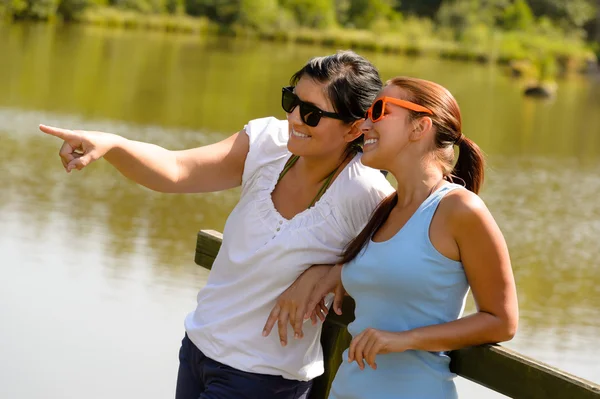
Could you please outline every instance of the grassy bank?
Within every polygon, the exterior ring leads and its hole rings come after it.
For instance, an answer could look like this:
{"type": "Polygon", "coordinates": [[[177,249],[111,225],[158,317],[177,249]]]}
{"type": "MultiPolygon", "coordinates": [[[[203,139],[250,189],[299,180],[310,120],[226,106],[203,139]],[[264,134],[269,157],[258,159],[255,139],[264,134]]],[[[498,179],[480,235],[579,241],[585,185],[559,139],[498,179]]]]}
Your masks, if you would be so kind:
{"type": "Polygon", "coordinates": [[[72,22],[124,29],[144,29],[202,35],[223,35],[272,41],[302,43],[337,49],[350,48],[360,51],[370,51],[418,56],[429,56],[475,62],[525,65],[526,74],[541,75],[539,65],[551,65],[550,69],[556,75],[584,71],[592,64],[597,63],[597,55],[581,39],[565,37],[554,32],[518,31],[503,31],[480,24],[462,32],[458,39],[456,32],[437,28],[431,20],[407,17],[391,28],[389,25],[377,26],[368,30],[335,28],[331,29],[313,29],[297,27],[253,29],[239,25],[223,26],[202,17],[168,14],[149,14],[108,7],[93,7],[75,15],[72,22]]]}

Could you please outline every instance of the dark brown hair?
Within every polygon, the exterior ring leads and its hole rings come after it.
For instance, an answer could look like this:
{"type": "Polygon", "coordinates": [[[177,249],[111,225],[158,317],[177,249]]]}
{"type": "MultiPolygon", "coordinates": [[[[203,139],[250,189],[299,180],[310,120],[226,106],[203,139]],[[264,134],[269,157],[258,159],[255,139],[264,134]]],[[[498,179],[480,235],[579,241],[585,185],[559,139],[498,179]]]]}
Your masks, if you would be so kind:
{"type": "MultiPolygon", "coordinates": [[[[445,179],[452,182],[456,180],[464,184],[467,189],[477,194],[482,186],[484,178],[484,158],[479,146],[462,134],[462,122],[459,106],[450,92],[442,86],[430,81],[408,77],[396,77],[386,83],[401,88],[404,94],[403,100],[407,100],[430,109],[434,115],[428,115],[421,112],[409,111],[410,119],[414,121],[425,116],[430,117],[435,128],[435,134],[433,155],[442,165],[445,179]],[[454,156],[454,145],[458,146],[459,152],[457,162],[453,166],[454,156]]],[[[376,232],[387,219],[398,200],[396,191],[382,201],[376,209],[365,227],[357,237],[349,243],[342,255],[341,263],[347,263],[357,256],[376,232]]]]}

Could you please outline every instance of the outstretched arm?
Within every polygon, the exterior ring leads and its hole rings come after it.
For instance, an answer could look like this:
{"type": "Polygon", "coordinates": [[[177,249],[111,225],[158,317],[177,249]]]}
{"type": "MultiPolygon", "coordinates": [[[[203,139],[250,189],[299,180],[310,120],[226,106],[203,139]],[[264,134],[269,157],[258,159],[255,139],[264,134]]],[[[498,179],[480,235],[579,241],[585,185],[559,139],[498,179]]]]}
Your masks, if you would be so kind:
{"type": "Polygon", "coordinates": [[[139,184],[156,191],[174,193],[208,192],[229,189],[240,185],[246,157],[249,150],[249,139],[245,132],[241,131],[218,143],[182,151],[171,151],[156,145],[132,140],[110,133],[72,130],[51,127],[40,125],[40,130],[65,141],[59,152],[65,171],[81,170],[92,162],[103,157],[126,177],[139,184]]]}

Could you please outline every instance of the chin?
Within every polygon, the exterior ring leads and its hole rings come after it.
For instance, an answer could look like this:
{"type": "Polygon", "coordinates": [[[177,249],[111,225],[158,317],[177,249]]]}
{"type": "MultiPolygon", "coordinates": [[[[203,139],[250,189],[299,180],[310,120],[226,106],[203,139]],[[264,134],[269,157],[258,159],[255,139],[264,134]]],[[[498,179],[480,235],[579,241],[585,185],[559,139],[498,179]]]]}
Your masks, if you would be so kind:
{"type": "Polygon", "coordinates": [[[361,160],[362,164],[368,167],[375,168],[377,168],[376,163],[377,165],[377,159],[370,152],[366,152],[362,154],[361,160]]]}
{"type": "Polygon", "coordinates": [[[305,156],[310,155],[310,150],[309,146],[305,145],[309,143],[298,143],[297,140],[290,138],[290,139],[287,144],[288,151],[295,155],[301,156],[305,156]]]}
{"type": "Polygon", "coordinates": [[[389,170],[385,164],[385,162],[383,162],[375,157],[370,156],[366,156],[363,154],[361,161],[364,166],[375,169],[388,171],[389,170]]]}

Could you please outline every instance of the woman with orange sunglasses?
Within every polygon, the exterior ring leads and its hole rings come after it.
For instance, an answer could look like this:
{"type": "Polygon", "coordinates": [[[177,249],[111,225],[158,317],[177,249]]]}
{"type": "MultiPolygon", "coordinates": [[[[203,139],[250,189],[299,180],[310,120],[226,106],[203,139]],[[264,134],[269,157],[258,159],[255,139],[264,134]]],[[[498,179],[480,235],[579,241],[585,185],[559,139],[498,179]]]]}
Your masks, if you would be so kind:
{"type": "MultiPolygon", "coordinates": [[[[312,59],[291,78],[291,86],[282,88],[281,104],[288,119],[264,118],[250,121],[241,131],[218,143],[184,151],[172,151],[150,144],[132,141],[113,134],[70,130],[41,126],[41,131],[64,140],[60,155],[65,171],[81,170],[97,159],[104,158],[126,177],[141,185],[159,192],[190,193],[218,191],[242,186],[241,199],[226,221],[222,246],[214,263],[206,285],[198,294],[196,308],[185,320],[186,335],[182,342],[176,394],[176,399],[238,399],[243,398],[288,399],[306,398],[311,388],[311,380],[323,372],[323,364],[319,325],[306,323],[303,340],[293,340],[284,348],[281,344],[286,338],[261,333],[264,322],[280,294],[297,280],[295,287],[322,277],[331,266],[310,266],[317,264],[336,264],[344,247],[360,231],[379,202],[394,190],[379,171],[363,166],[359,150],[363,135],[360,128],[365,112],[381,89],[382,83],[375,67],[365,59],[352,52],[340,52],[330,56],[312,59]]],[[[138,334],[144,334],[144,326],[140,326],[138,334]]],[[[300,290],[299,298],[309,297],[300,290]]]]}
{"type": "Polygon", "coordinates": [[[347,292],[356,302],[355,319],[348,327],[352,340],[332,385],[329,399],[457,398],[447,352],[469,346],[510,340],[517,330],[518,309],[515,285],[506,243],[494,219],[478,195],[484,176],[484,161],[481,151],[475,143],[463,135],[458,104],[448,90],[433,82],[405,77],[397,77],[388,83],[368,111],[362,127],[365,138],[363,163],[374,168],[388,170],[398,181],[397,190],[382,202],[366,226],[345,250],[343,258],[316,287],[310,309],[327,293],[335,291],[334,311],[340,313],[343,294],[347,292]],[[477,313],[461,318],[469,286],[477,305],[477,313]],[[460,152],[455,163],[455,145],[460,152]]]}

